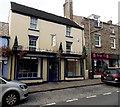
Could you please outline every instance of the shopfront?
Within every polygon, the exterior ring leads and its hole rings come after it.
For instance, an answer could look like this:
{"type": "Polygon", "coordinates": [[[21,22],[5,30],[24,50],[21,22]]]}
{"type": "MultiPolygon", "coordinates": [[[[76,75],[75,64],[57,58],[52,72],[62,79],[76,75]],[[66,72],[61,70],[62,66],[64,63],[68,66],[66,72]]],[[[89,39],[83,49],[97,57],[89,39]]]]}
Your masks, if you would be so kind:
{"type": "Polygon", "coordinates": [[[9,58],[7,54],[9,54],[7,52],[9,48],[9,41],[10,37],[9,37],[4,36],[0,37],[0,75],[2,75],[7,78],[8,76],[8,58],[9,58]],[[4,52],[6,54],[3,54],[3,50],[4,52]]]}
{"type": "Polygon", "coordinates": [[[92,68],[95,76],[96,75],[101,75],[102,71],[103,71],[105,66],[112,67],[117,67],[119,64],[118,55],[109,54],[105,53],[92,53],[92,68]]]}
{"type": "Polygon", "coordinates": [[[84,79],[84,59],[80,59],[81,55],[75,55],[65,54],[61,54],[61,57],[59,58],[56,57],[56,53],[44,52],[34,52],[26,51],[24,56],[20,57],[18,56],[20,52],[18,51],[14,51],[14,54],[12,58],[11,59],[11,70],[12,70],[10,74],[11,74],[11,79],[16,79],[22,82],[28,83],[29,84],[33,84],[47,82],[55,82],[60,81],[79,80],[84,79]]]}
{"type": "Polygon", "coordinates": [[[77,80],[84,79],[84,60],[83,62],[84,59],[79,58],[82,56],[72,55],[70,56],[63,56],[64,62],[64,70],[65,74],[64,77],[65,75],[65,80],[77,80]]]}

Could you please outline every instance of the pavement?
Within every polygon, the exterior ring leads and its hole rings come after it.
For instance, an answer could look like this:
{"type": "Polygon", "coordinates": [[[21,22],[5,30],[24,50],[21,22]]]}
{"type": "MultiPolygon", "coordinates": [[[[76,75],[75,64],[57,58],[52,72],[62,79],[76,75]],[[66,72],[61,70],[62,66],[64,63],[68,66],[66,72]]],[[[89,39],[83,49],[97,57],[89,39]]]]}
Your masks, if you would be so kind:
{"type": "Polygon", "coordinates": [[[52,82],[40,84],[41,85],[28,86],[28,90],[29,94],[39,92],[43,92],[50,91],[59,90],[71,88],[82,87],[96,85],[103,84],[100,79],[88,79],[86,80],[72,81],[56,82],[52,82]]]}

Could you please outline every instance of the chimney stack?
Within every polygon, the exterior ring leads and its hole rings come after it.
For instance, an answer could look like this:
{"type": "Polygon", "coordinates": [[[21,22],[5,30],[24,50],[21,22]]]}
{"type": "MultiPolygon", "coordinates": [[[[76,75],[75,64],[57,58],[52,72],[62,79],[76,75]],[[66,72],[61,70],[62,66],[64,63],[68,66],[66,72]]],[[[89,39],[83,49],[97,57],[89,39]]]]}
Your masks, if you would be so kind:
{"type": "Polygon", "coordinates": [[[64,17],[65,17],[72,20],[73,18],[73,4],[72,0],[65,0],[65,4],[63,5],[64,9],[64,17]]]}
{"type": "Polygon", "coordinates": [[[112,20],[110,20],[106,23],[111,24],[112,24],[112,20]]]}

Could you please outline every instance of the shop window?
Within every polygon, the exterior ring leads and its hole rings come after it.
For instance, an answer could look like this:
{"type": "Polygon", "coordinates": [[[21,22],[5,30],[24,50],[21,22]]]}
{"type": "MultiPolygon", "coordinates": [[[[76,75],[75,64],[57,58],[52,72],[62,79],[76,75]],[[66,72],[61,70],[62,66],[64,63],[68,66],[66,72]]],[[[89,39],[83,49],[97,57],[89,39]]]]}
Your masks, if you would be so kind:
{"type": "Polygon", "coordinates": [[[31,17],[30,20],[30,28],[33,29],[37,29],[37,18],[33,17],[31,17]]]}
{"type": "Polygon", "coordinates": [[[118,60],[109,60],[109,67],[117,67],[118,65],[118,60]]]}
{"type": "Polygon", "coordinates": [[[6,38],[1,38],[0,36],[0,47],[5,46],[7,47],[8,45],[8,39],[6,38]]]}
{"type": "Polygon", "coordinates": [[[42,69],[38,69],[38,65],[39,67],[38,63],[38,59],[20,59],[18,64],[19,66],[18,65],[19,70],[18,74],[18,78],[28,78],[39,77],[41,76],[37,73],[40,71],[37,71],[42,69]]]}
{"type": "Polygon", "coordinates": [[[94,60],[93,64],[94,63],[93,67],[94,71],[94,74],[101,74],[101,71],[102,73],[106,64],[107,66],[107,61],[101,60],[94,60]]]}
{"type": "Polygon", "coordinates": [[[81,76],[80,71],[80,61],[75,59],[68,59],[66,63],[66,67],[67,75],[68,77],[81,76]]]}

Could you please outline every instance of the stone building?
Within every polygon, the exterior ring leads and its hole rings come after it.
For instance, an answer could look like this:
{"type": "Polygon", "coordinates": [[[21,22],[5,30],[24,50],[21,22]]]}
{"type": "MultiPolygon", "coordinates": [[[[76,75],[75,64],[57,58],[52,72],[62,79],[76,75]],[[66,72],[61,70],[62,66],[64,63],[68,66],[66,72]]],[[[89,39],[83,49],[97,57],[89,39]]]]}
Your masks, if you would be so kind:
{"type": "MultiPolygon", "coordinates": [[[[87,18],[85,17],[72,15],[72,16],[71,20],[73,20],[80,25],[83,25],[84,27],[84,34],[86,47],[87,53],[86,63],[86,67],[94,76],[95,77],[99,77],[103,69],[104,64],[107,64],[109,68],[110,67],[120,66],[120,59],[119,61],[120,54],[119,50],[120,48],[120,44],[118,30],[118,25],[113,24],[111,20],[107,22],[101,22],[100,20],[100,16],[93,14],[87,18]]],[[[73,9],[69,9],[74,7],[70,5],[69,4],[71,3],[71,0],[70,1],[68,0],[67,2],[68,5],[66,5],[64,5],[64,9],[72,14],[73,13],[73,9]],[[68,9],[65,7],[69,5],[68,9]]],[[[92,76],[91,78],[93,78],[92,76]]]]}
{"type": "Polygon", "coordinates": [[[7,77],[8,69],[8,57],[5,55],[3,55],[3,51],[7,49],[9,45],[9,38],[10,40],[9,34],[9,30],[8,32],[9,28],[8,30],[9,24],[4,22],[0,22],[0,75],[2,75],[6,77],[7,77]]]}

